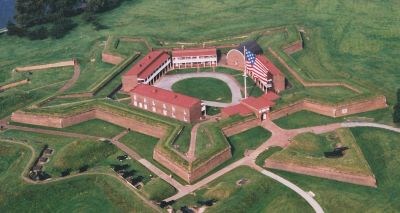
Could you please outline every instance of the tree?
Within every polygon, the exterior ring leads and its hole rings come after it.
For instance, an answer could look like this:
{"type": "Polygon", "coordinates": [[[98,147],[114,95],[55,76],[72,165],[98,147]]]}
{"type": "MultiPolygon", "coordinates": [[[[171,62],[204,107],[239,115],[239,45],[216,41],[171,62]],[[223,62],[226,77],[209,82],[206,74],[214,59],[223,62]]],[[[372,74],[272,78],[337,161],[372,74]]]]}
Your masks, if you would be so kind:
{"type": "Polygon", "coordinates": [[[400,104],[400,87],[397,91],[397,104],[400,104]]]}
{"type": "Polygon", "coordinates": [[[400,123],[400,89],[398,89],[397,92],[397,102],[394,107],[393,120],[394,123],[400,123]]]}
{"type": "Polygon", "coordinates": [[[7,24],[7,30],[8,28],[7,34],[13,36],[11,35],[15,35],[21,37],[25,35],[25,31],[24,29],[19,27],[10,21],[7,24]]]}

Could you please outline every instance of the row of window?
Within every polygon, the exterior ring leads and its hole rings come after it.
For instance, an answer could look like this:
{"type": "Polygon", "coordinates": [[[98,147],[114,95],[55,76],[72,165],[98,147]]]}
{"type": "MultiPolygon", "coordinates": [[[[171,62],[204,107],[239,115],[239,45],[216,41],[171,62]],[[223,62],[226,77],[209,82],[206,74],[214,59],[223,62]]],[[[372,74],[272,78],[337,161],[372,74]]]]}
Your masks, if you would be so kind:
{"type": "Polygon", "coordinates": [[[173,60],[179,60],[192,59],[196,59],[201,58],[201,59],[205,58],[203,59],[215,58],[216,60],[217,56],[188,56],[186,57],[173,57],[173,60]]]}
{"type": "MultiPolygon", "coordinates": [[[[176,118],[175,111],[175,109],[172,105],[172,112],[171,110],[170,114],[166,108],[165,104],[163,104],[163,109],[159,111],[165,116],[169,116],[173,118],[176,118]]],[[[150,110],[147,104],[145,103],[134,101],[133,105],[136,107],[138,107],[146,110],[150,110]]],[[[157,109],[154,105],[152,106],[151,107],[151,111],[155,113],[157,113],[157,109]]],[[[187,119],[187,113],[185,109],[183,119],[186,123],[187,119]]],[[[153,102],[154,104],[154,101],[153,102]]]]}

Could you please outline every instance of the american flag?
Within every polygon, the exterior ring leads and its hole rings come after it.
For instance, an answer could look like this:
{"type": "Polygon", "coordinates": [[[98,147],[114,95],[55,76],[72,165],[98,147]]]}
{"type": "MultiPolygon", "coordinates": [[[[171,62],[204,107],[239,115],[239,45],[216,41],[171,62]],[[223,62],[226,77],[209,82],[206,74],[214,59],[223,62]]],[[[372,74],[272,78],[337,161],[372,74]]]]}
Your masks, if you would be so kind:
{"type": "Polygon", "coordinates": [[[267,81],[268,80],[267,77],[268,70],[263,64],[260,60],[258,60],[255,54],[248,50],[245,50],[246,71],[251,74],[260,81],[265,84],[267,81]]]}

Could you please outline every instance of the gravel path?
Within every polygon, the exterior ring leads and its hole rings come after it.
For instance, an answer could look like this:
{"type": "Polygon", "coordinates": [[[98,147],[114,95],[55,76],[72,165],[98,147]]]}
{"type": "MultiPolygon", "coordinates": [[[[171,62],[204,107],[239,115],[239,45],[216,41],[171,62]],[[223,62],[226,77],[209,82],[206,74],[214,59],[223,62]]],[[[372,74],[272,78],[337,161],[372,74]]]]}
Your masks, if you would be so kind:
{"type": "Polygon", "coordinates": [[[174,75],[167,75],[162,78],[157,82],[154,85],[154,86],[172,91],[172,85],[177,82],[186,79],[191,78],[206,77],[215,78],[225,82],[227,84],[231,91],[232,95],[232,102],[230,103],[224,103],[209,101],[203,101],[206,105],[210,106],[219,107],[225,107],[233,105],[238,104],[242,98],[241,87],[241,85],[230,75],[222,73],[210,72],[201,72],[197,73],[178,74],[174,75]]]}

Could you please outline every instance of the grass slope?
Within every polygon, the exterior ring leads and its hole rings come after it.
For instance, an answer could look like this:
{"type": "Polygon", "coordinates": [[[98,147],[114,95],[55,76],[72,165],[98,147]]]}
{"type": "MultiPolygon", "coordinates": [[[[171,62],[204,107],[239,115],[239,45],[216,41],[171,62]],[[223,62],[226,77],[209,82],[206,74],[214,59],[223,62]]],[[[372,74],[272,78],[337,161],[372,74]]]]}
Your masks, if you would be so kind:
{"type": "Polygon", "coordinates": [[[340,171],[353,174],[366,175],[373,175],[367,161],[366,161],[351,132],[347,129],[339,129],[332,132],[320,135],[316,135],[312,133],[305,133],[296,136],[288,147],[281,151],[272,155],[269,159],[279,162],[283,162],[296,164],[309,167],[327,167],[337,171],[340,171]],[[327,158],[324,156],[324,152],[332,151],[336,146],[345,146],[349,148],[341,158],[327,158]]]}
{"type": "Polygon", "coordinates": [[[173,205],[175,208],[179,208],[183,206],[199,206],[198,202],[205,201],[212,199],[216,199],[216,204],[211,207],[207,208],[207,212],[312,212],[311,208],[305,201],[292,191],[282,185],[247,167],[240,167],[215,180],[204,187],[198,190],[192,195],[185,196],[179,200],[173,205]],[[248,179],[247,183],[241,186],[237,186],[236,182],[241,179],[248,179]]]}
{"type": "Polygon", "coordinates": [[[25,147],[18,145],[10,145],[0,141],[0,150],[3,150],[0,156],[0,164],[5,170],[0,175],[0,183],[2,186],[0,189],[0,212],[24,212],[28,210],[34,212],[55,212],[53,211],[68,212],[74,211],[95,212],[103,211],[110,212],[132,211],[147,212],[154,212],[151,208],[147,206],[133,193],[120,182],[114,178],[100,175],[96,176],[82,176],[42,185],[32,185],[22,182],[20,175],[32,153],[25,147]]]}
{"type": "Polygon", "coordinates": [[[362,128],[352,128],[351,130],[356,139],[357,143],[362,151],[372,170],[375,175],[378,182],[378,189],[371,188],[308,176],[284,172],[276,171],[279,174],[283,176],[302,188],[307,191],[310,190],[316,194],[316,199],[327,212],[399,212],[400,205],[397,199],[400,195],[400,183],[397,181],[400,177],[399,161],[400,145],[398,140],[400,134],[385,130],[364,127],[362,128]]]}

